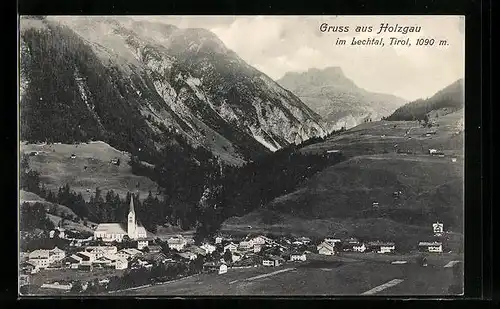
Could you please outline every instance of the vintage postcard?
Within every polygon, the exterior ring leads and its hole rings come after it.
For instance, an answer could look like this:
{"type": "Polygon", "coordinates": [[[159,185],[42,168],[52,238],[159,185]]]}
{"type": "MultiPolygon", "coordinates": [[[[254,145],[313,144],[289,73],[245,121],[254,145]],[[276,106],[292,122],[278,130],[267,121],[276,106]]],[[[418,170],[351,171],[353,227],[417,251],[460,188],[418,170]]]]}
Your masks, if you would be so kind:
{"type": "Polygon", "coordinates": [[[463,16],[32,16],[19,16],[19,293],[23,296],[184,296],[375,296],[463,295],[464,205],[464,122],[465,20],[463,16]]]}

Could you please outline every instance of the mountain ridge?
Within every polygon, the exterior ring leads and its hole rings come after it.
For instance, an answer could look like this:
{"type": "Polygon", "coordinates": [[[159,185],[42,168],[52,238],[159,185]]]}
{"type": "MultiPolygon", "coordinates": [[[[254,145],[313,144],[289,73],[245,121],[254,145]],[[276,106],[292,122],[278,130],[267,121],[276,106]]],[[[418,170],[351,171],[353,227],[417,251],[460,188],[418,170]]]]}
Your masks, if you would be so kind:
{"type": "Polygon", "coordinates": [[[327,67],[323,69],[311,68],[304,72],[286,72],[283,77],[277,80],[279,84],[293,92],[307,105],[326,120],[334,130],[344,126],[352,127],[369,119],[377,120],[388,115],[395,109],[403,104],[406,100],[390,94],[377,93],[368,91],[356,85],[354,81],[346,77],[343,71],[340,67],[327,67]]]}
{"type": "Polygon", "coordinates": [[[113,146],[139,148],[148,149],[153,152],[172,141],[172,135],[184,139],[193,147],[203,147],[227,163],[240,164],[256,155],[276,150],[293,143],[299,143],[308,138],[327,134],[321,119],[290,92],[282,88],[264,74],[247,64],[221,42],[214,33],[204,29],[181,29],[174,26],[150,22],[139,22],[126,18],[88,17],[50,17],[43,20],[21,19],[21,104],[24,121],[21,132],[21,138],[51,136],[51,132],[45,128],[44,133],[34,133],[30,126],[42,128],[41,119],[49,123],[62,122],[67,129],[81,138],[112,140],[119,139],[113,146]],[[57,120],[52,118],[70,105],[82,115],[66,114],[69,119],[84,118],[85,125],[79,124],[82,132],[70,127],[69,120],[57,120]],[[48,85],[57,75],[72,79],[55,82],[63,92],[58,93],[53,85],[48,85]],[[47,93],[46,105],[36,102],[43,92],[47,93]],[[41,113],[42,106],[55,110],[55,114],[41,113]],[[52,68],[43,61],[54,61],[60,65],[52,68]],[[120,129],[115,128],[114,122],[121,123],[120,129]],[[102,90],[102,85],[110,89],[102,90]],[[45,89],[54,89],[51,93],[45,89]]]}

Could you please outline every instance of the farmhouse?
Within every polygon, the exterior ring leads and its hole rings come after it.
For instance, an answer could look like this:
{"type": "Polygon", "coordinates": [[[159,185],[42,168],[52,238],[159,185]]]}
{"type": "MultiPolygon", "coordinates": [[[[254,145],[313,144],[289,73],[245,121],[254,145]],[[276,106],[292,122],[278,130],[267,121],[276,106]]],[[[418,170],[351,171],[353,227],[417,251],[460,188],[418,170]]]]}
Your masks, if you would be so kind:
{"type": "Polygon", "coordinates": [[[150,253],[158,253],[162,251],[162,247],[158,245],[152,245],[147,247],[148,248],[150,253]]]}
{"type": "Polygon", "coordinates": [[[177,236],[170,237],[167,241],[168,247],[171,249],[179,251],[183,250],[184,248],[187,244],[187,240],[181,235],[175,235],[177,236]]]}
{"type": "Polygon", "coordinates": [[[195,253],[189,252],[180,252],[182,253],[177,253],[177,255],[185,259],[190,260],[194,260],[198,257],[197,256],[195,253]]]}
{"type": "Polygon", "coordinates": [[[128,248],[120,250],[116,255],[118,256],[116,257],[128,259],[133,258],[136,256],[141,255],[144,253],[134,248],[128,248]]]}
{"type": "Polygon", "coordinates": [[[147,238],[147,233],[144,227],[138,223],[134,207],[133,198],[132,196],[130,203],[128,218],[128,223],[126,229],[122,224],[118,223],[103,223],[99,224],[94,232],[94,239],[101,239],[104,241],[111,242],[113,241],[122,242],[125,235],[131,239],[135,240],[147,238]]]}
{"type": "Polygon", "coordinates": [[[302,252],[302,253],[297,252],[293,252],[290,256],[290,261],[306,261],[306,254],[302,252]]]}
{"type": "Polygon", "coordinates": [[[438,222],[432,224],[433,230],[435,236],[441,236],[443,232],[444,228],[443,229],[444,225],[442,223],[438,222]]]}
{"type": "Polygon", "coordinates": [[[28,256],[29,262],[36,266],[36,268],[41,269],[47,268],[51,264],[57,261],[63,260],[65,257],[65,252],[59,248],[55,247],[54,249],[50,250],[44,250],[40,249],[32,251],[28,256]]]}
{"type": "Polygon", "coordinates": [[[441,242],[419,242],[418,247],[419,247],[419,251],[422,251],[434,253],[442,253],[443,250],[441,242]]]}
{"type": "Polygon", "coordinates": [[[368,247],[373,251],[377,252],[378,253],[390,253],[394,251],[395,249],[395,244],[392,242],[387,242],[373,241],[375,242],[370,242],[368,243],[368,247]]]}
{"type": "Polygon", "coordinates": [[[325,241],[316,247],[319,254],[324,255],[334,255],[335,253],[334,248],[334,244],[330,242],[325,242],[325,241]]]}
{"type": "Polygon", "coordinates": [[[276,267],[282,265],[284,261],[284,259],[280,257],[275,256],[271,256],[269,257],[264,259],[262,264],[265,266],[274,266],[276,267]]]}
{"type": "Polygon", "coordinates": [[[238,248],[239,247],[235,244],[231,242],[232,243],[227,244],[229,245],[224,246],[224,252],[226,252],[228,250],[232,252],[235,252],[238,248]]]}
{"type": "Polygon", "coordinates": [[[200,248],[204,250],[205,250],[206,254],[212,254],[216,249],[217,248],[213,245],[206,243],[204,243],[200,248]]]}
{"type": "Polygon", "coordinates": [[[365,252],[367,248],[366,247],[364,243],[360,244],[357,244],[352,246],[352,250],[355,252],[365,252]]]}

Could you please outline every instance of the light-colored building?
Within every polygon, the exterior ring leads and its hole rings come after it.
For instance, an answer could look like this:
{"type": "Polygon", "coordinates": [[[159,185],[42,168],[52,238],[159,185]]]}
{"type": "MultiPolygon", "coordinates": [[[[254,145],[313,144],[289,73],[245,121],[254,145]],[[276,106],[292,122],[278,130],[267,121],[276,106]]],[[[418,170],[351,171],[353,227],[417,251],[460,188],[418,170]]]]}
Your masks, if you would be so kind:
{"type": "Polygon", "coordinates": [[[441,236],[444,230],[444,226],[443,223],[437,222],[432,225],[433,227],[433,231],[435,236],[441,236]]]}
{"type": "Polygon", "coordinates": [[[147,239],[141,239],[137,241],[137,249],[140,250],[145,249],[143,248],[148,247],[149,243],[149,240],[147,239]]]}
{"type": "Polygon", "coordinates": [[[242,250],[247,250],[253,247],[254,245],[255,244],[251,241],[241,241],[239,244],[239,248],[244,249],[242,250]]]}
{"type": "Polygon", "coordinates": [[[352,246],[353,251],[358,252],[365,252],[367,248],[366,247],[364,243],[360,243],[362,244],[356,244],[352,246]]]}
{"type": "Polygon", "coordinates": [[[372,249],[374,251],[378,253],[391,253],[395,251],[395,244],[392,242],[384,242],[377,241],[373,242],[369,242],[368,244],[368,247],[372,249]]]}
{"type": "Polygon", "coordinates": [[[335,254],[334,245],[333,243],[323,241],[325,242],[323,242],[317,246],[317,250],[319,254],[324,255],[333,255],[335,254]]]}
{"type": "Polygon", "coordinates": [[[216,249],[216,247],[215,246],[208,243],[204,243],[200,248],[206,251],[207,254],[212,254],[216,249]]]}
{"type": "Polygon", "coordinates": [[[224,247],[224,252],[226,252],[228,250],[232,252],[236,252],[238,248],[239,247],[235,244],[231,242],[232,243],[230,243],[225,246],[224,247]]]}
{"type": "Polygon", "coordinates": [[[60,290],[68,291],[71,290],[72,286],[72,284],[70,283],[63,283],[56,282],[52,283],[46,283],[42,284],[41,288],[53,289],[60,290]]]}
{"type": "Polygon", "coordinates": [[[115,264],[115,269],[120,270],[129,268],[128,267],[128,263],[127,259],[117,257],[114,264],[115,264]]]}
{"type": "Polygon", "coordinates": [[[290,261],[306,261],[306,254],[302,253],[294,253],[290,255],[290,261]]]}
{"type": "Polygon", "coordinates": [[[441,253],[443,252],[442,243],[440,242],[419,242],[418,246],[421,251],[426,251],[432,253],[441,253]]]}
{"type": "Polygon", "coordinates": [[[284,261],[284,259],[280,257],[272,256],[264,259],[262,264],[265,266],[272,266],[276,267],[282,265],[284,261]]]}
{"type": "Polygon", "coordinates": [[[227,265],[223,264],[221,265],[220,265],[219,269],[218,274],[223,274],[227,273],[228,267],[227,269],[227,265]]]}
{"type": "Polygon", "coordinates": [[[84,251],[89,253],[93,255],[93,259],[97,259],[106,255],[116,255],[118,251],[116,246],[87,246],[84,251]]]}
{"type": "Polygon", "coordinates": [[[195,260],[197,258],[197,254],[196,254],[192,252],[186,251],[187,252],[183,252],[177,253],[177,255],[185,259],[190,260],[195,260]]]}
{"type": "Polygon", "coordinates": [[[134,248],[125,248],[127,249],[123,249],[116,253],[116,256],[120,258],[130,259],[143,254],[144,253],[134,248]]]}
{"type": "Polygon", "coordinates": [[[217,236],[216,238],[215,236],[215,244],[221,244],[223,239],[221,236],[217,236]]]}
{"type": "Polygon", "coordinates": [[[63,260],[65,257],[65,251],[64,251],[56,247],[54,249],[50,250],[39,249],[31,252],[28,256],[28,261],[33,264],[36,268],[40,269],[44,269],[54,262],[63,260]]]}
{"type": "Polygon", "coordinates": [[[141,225],[139,223],[136,217],[134,206],[133,198],[132,196],[130,203],[127,225],[126,226],[120,223],[102,223],[97,226],[94,232],[94,239],[101,239],[104,241],[110,242],[114,241],[121,242],[123,241],[124,236],[128,236],[130,239],[135,240],[147,238],[147,232],[145,228],[141,225]]]}
{"type": "Polygon", "coordinates": [[[183,250],[187,244],[187,240],[181,235],[175,235],[177,236],[170,237],[167,241],[168,247],[171,249],[179,251],[183,250]]]}

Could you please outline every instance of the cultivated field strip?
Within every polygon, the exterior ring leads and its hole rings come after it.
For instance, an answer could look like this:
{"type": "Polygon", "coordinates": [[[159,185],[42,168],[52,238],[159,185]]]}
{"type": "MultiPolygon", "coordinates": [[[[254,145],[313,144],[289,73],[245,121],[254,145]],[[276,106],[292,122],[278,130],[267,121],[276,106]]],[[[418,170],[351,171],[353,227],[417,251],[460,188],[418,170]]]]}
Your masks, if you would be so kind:
{"type": "Polygon", "coordinates": [[[460,262],[460,261],[453,260],[455,261],[451,261],[447,263],[444,267],[444,268],[448,268],[452,267],[456,264],[460,262]]]}
{"type": "MultiPolygon", "coordinates": [[[[296,268],[287,268],[285,269],[284,269],[273,272],[266,274],[259,275],[245,279],[244,281],[251,281],[268,277],[281,273],[293,270],[296,268]]],[[[228,283],[231,284],[241,281],[239,280],[235,280],[230,282],[228,283]]]]}
{"type": "Polygon", "coordinates": [[[372,295],[391,287],[392,287],[399,284],[405,280],[399,279],[393,279],[393,280],[378,286],[363,293],[360,295],[372,295]]]}

